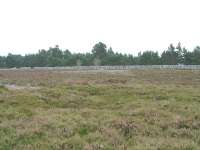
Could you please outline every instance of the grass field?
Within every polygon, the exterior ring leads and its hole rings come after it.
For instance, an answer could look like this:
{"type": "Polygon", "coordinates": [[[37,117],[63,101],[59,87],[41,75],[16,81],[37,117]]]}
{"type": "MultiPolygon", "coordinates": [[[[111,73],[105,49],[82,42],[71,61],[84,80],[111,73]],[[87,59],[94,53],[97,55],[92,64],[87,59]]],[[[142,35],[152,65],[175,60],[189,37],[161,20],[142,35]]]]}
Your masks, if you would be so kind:
{"type": "Polygon", "coordinates": [[[54,70],[31,70],[0,70],[0,149],[5,150],[25,150],[30,149],[37,150],[41,149],[64,150],[145,150],[196,150],[200,149],[200,71],[184,70],[143,70],[121,71],[76,71],[54,70]]]}

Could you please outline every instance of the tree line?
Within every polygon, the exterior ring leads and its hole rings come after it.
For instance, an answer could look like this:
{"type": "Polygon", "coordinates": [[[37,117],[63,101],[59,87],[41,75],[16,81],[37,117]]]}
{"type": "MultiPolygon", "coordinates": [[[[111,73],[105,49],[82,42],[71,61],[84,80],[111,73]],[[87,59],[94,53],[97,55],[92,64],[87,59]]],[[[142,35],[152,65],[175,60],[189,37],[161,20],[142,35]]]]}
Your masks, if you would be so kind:
{"type": "Polygon", "coordinates": [[[139,52],[137,56],[133,56],[132,54],[125,54],[114,52],[112,48],[108,48],[104,43],[100,42],[95,45],[90,53],[72,53],[68,50],[61,50],[57,44],[54,48],[51,47],[47,50],[43,50],[45,49],[40,50],[35,54],[30,54],[23,56],[9,53],[7,56],[0,56],[0,68],[9,68],[18,67],[16,68],[25,67],[45,67],[68,66],[77,66],[108,65],[175,65],[179,64],[190,65],[200,65],[200,47],[198,46],[192,51],[188,51],[186,48],[181,46],[181,43],[178,43],[176,47],[171,43],[167,50],[163,51],[160,56],[157,52],[148,50],[150,51],[139,52]]]}

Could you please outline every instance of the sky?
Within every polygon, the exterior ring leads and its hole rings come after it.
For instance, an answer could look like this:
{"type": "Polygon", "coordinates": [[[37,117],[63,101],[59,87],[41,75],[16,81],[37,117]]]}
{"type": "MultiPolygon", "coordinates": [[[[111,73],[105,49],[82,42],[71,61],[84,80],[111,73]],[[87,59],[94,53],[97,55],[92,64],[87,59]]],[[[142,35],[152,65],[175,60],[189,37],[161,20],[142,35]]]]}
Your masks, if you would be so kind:
{"type": "Polygon", "coordinates": [[[179,42],[188,49],[192,50],[195,46],[200,45],[200,21],[199,17],[200,13],[200,0],[0,0],[0,55],[7,55],[8,53],[19,54],[26,54],[35,53],[40,49],[47,49],[56,45],[59,45],[62,50],[68,49],[72,52],[90,52],[92,48],[96,43],[101,41],[109,47],[111,46],[115,52],[128,53],[135,55],[140,51],[151,50],[160,52],[166,49],[171,42],[175,45],[179,42]]]}

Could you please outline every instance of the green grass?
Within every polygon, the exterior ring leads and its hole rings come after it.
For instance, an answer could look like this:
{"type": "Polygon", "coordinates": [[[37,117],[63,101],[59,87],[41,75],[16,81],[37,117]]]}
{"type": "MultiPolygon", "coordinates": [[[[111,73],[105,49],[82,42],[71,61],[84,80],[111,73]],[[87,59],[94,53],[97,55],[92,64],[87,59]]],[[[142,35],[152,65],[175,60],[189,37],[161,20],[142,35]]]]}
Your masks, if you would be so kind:
{"type": "Polygon", "coordinates": [[[178,71],[140,70],[124,72],[105,72],[101,73],[85,72],[71,72],[53,71],[50,76],[44,71],[36,71],[28,72],[24,75],[19,71],[13,72],[3,72],[0,74],[5,74],[0,80],[4,82],[10,83],[25,87],[29,84],[37,88],[31,88],[29,87],[21,89],[9,89],[4,86],[0,86],[0,149],[5,150],[10,150],[17,149],[21,150],[34,149],[49,149],[96,150],[187,150],[198,150],[200,146],[200,79],[199,81],[200,72],[186,71],[178,71]]]}
{"type": "Polygon", "coordinates": [[[2,94],[8,90],[4,85],[0,85],[0,94],[2,94]]]}

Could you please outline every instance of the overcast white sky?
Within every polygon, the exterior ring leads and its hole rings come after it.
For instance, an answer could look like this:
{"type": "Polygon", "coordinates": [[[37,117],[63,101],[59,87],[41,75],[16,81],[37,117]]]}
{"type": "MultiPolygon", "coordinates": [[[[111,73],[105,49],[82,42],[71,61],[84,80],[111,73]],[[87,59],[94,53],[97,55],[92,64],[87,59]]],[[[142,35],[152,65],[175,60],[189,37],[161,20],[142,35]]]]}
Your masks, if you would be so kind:
{"type": "Polygon", "coordinates": [[[200,8],[199,10],[200,0],[0,0],[0,55],[5,55],[9,52],[17,54],[18,53],[23,54],[34,53],[38,51],[38,49],[47,49],[57,44],[63,49],[68,49],[73,52],[90,52],[94,44],[100,41],[104,42],[108,47],[112,46],[114,50],[119,52],[136,54],[141,50],[154,50],[161,51],[167,48],[170,43],[176,44],[180,41],[183,45],[192,50],[196,45],[200,45],[200,8]]]}

